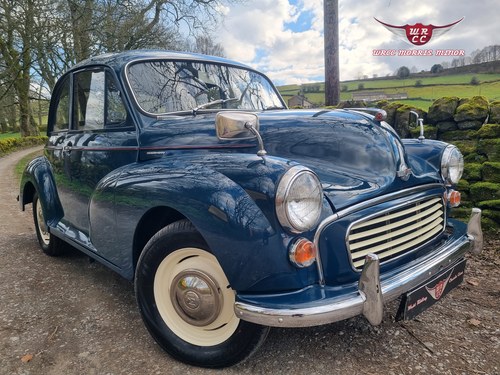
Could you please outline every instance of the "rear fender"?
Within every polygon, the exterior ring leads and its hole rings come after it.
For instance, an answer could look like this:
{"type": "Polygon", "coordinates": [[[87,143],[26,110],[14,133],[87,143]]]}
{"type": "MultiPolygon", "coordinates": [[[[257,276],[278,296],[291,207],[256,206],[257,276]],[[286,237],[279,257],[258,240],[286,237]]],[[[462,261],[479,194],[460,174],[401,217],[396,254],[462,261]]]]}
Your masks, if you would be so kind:
{"type": "Polygon", "coordinates": [[[24,171],[21,180],[20,186],[19,203],[23,212],[26,204],[32,203],[35,192],[37,191],[47,225],[53,228],[63,216],[63,210],[58,195],[51,167],[46,157],[40,156],[29,162],[24,171]]]}

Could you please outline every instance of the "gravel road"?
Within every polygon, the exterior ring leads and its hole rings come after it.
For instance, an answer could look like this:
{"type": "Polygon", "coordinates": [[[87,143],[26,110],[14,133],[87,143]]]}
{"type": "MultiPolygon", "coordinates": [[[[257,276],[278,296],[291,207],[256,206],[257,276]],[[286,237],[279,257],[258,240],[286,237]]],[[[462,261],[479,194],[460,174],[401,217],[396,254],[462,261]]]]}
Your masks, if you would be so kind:
{"type": "Polygon", "coordinates": [[[18,184],[13,169],[18,160],[33,150],[26,150],[0,158],[0,260],[0,374],[53,375],[83,374],[90,375],[147,374],[341,374],[492,374],[500,375],[500,330],[499,317],[500,295],[500,254],[498,237],[489,236],[486,251],[478,257],[469,259],[465,282],[436,305],[413,321],[403,323],[393,321],[397,303],[389,303],[383,324],[373,328],[361,317],[329,325],[305,329],[273,329],[263,347],[245,363],[225,370],[209,370],[187,366],[172,359],[156,345],[143,326],[135,302],[132,284],[76,251],[59,258],[46,257],[38,248],[31,211],[21,212],[17,206],[18,184]]]}

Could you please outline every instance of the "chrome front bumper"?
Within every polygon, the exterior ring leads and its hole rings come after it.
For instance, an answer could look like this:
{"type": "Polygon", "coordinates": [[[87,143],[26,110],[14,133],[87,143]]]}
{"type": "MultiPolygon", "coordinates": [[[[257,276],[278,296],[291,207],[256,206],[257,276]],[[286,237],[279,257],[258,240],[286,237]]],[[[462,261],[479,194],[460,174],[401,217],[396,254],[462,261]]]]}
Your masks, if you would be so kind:
{"type": "Polygon", "coordinates": [[[372,325],[377,325],[381,323],[383,315],[384,303],[392,300],[422,284],[438,272],[452,265],[464,257],[467,251],[477,254],[481,252],[483,245],[483,239],[481,227],[481,210],[474,208],[467,226],[467,234],[447,242],[422,259],[415,265],[381,281],[379,259],[375,254],[368,254],[362,271],[357,290],[334,297],[323,300],[321,304],[311,306],[294,308],[270,307],[239,301],[235,302],[234,309],[235,313],[240,319],[267,326],[288,327],[306,327],[327,324],[363,314],[372,325]]]}

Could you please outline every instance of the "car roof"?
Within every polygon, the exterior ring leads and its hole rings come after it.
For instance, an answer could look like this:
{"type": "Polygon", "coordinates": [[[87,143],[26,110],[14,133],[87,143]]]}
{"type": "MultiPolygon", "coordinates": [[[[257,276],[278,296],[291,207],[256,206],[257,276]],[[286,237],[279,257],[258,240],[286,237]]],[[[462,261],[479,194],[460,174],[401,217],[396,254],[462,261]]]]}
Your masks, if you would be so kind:
{"type": "Polygon", "coordinates": [[[206,61],[231,65],[253,70],[252,68],[241,63],[224,58],[195,53],[165,50],[130,50],[122,52],[102,54],[82,61],[72,67],[68,70],[72,71],[80,69],[86,66],[99,65],[106,65],[111,67],[116,70],[120,70],[128,64],[136,61],[147,60],[173,60],[196,61],[206,61]]]}

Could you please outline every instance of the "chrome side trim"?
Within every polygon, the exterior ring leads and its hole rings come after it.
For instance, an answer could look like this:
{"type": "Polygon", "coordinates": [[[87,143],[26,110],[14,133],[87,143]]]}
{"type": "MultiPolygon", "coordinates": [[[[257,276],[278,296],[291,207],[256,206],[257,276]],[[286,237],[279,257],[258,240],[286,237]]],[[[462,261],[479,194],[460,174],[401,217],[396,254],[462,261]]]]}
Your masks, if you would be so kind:
{"type": "Polygon", "coordinates": [[[319,281],[319,285],[325,285],[324,273],[323,272],[319,243],[321,235],[325,228],[332,223],[344,217],[356,212],[382,203],[414,194],[424,191],[439,188],[443,189],[444,193],[444,186],[441,184],[435,183],[437,184],[429,184],[415,187],[391,193],[368,200],[364,201],[342,210],[324,219],[318,226],[313,239],[315,245],[318,250],[317,254],[316,263],[318,271],[319,281]]]}
{"type": "Polygon", "coordinates": [[[325,300],[323,304],[312,306],[314,300],[307,307],[289,308],[271,308],[240,302],[235,302],[234,311],[238,318],[261,325],[281,327],[305,327],[326,324],[342,320],[362,314],[373,324],[379,324],[380,315],[383,311],[382,303],[396,299],[402,294],[420,285],[442,269],[451,265],[464,257],[465,253],[471,248],[473,241],[469,236],[464,235],[458,238],[446,243],[432,253],[421,259],[410,267],[402,270],[393,276],[382,280],[378,283],[378,265],[374,264],[375,258],[368,262],[363,271],[364,277],[359,290],[325,300]],[[378,284],[380,287],[380,293],[376,293],[378,284]],[[370,270],[375,265],[376,269],[370,270]]]}

